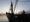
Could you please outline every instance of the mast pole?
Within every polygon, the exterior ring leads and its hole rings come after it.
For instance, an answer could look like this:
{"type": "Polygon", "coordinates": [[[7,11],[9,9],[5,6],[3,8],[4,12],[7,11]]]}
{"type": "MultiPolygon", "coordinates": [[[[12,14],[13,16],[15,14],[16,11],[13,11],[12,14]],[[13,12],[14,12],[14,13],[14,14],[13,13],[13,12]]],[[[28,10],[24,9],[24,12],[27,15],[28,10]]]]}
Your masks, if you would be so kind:
{"type": "Polygon", "coordinates": [[[11,0],[11,13],[13,13],[13,4],[11,0]]]}

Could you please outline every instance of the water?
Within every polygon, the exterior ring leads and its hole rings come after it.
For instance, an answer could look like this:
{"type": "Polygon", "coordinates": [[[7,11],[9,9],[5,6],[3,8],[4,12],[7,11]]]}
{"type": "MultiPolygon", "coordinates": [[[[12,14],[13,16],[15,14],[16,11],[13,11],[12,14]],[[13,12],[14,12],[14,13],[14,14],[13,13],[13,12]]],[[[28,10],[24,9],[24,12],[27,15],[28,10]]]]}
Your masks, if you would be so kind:
{"type": "Polygon", "coordinates": [[[6,15],[2,16],[0,16],[0,22],[8,22],[8,19],[6,15]]]}

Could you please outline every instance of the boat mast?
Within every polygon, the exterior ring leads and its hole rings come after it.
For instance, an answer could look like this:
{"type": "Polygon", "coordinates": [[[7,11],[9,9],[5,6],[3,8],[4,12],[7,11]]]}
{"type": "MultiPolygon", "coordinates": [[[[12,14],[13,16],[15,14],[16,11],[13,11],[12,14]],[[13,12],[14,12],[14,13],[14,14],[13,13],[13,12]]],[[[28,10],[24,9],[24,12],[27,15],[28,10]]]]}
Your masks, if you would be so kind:
{"type": "Polygon", "coordinates": [[[13,13],[13,4],[11,0],[11,13],[13,13]]]}

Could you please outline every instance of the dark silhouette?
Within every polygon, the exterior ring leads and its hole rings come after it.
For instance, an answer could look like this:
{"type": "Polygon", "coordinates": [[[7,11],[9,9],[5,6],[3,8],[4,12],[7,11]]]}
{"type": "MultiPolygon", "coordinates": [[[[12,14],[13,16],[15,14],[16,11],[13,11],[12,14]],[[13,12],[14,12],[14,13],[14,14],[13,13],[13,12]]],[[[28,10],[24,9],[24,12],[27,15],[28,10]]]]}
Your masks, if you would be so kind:
{"type": "Polygon", "coordinates": [[[13,13],[11,14],[11,13],[8,13],[8,14],[6,13],[7,16],[9,20],[9,22],[30,22],[30,16],[29,15],[27,16],[27,14],[24,15],[24,13],[21,15],[19,14],[17,15],[18,14],[14,15],[13,13]],[[17,16],[17,18],[14,17],[17,16]],[[13,14],[13,15],[12,14],[13,14]]]}
{"type": "MultiPolygon", "coordinates": [[[[24,9],[22,14],[14,14],[13,11],[13,3],[11,1],[11,13],[7,13],[6,11],[6,14],[9,20],[9,22],[30,22],[30,14],[25,14],[25,13],[24,9]],[[15,17],[16,15],[17,17],[18,18],[15,17]]],[[[16,2],[16,4],[17,4],[17,3],[16,2]]]]}

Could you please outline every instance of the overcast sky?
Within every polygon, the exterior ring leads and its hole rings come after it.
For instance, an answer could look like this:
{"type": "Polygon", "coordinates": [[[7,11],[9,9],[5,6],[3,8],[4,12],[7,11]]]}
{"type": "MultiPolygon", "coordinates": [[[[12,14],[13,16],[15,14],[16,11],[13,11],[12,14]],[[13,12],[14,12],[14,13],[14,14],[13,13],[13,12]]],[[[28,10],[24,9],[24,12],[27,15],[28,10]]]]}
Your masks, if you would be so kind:
{"type": "MultiPolygon", "coordinates": [[[[19,11],[24,10],[30,10],[30,0],[18,0],[18,2],[15,10],[21,10],[19,11]]],[[[4,12],[9,11],[10,6],[11,2],[11,0],[0,0],[0,12],[4,12]]],[[[14,7],[16,0],[12,0],[13,4],[14,7]]]]}

